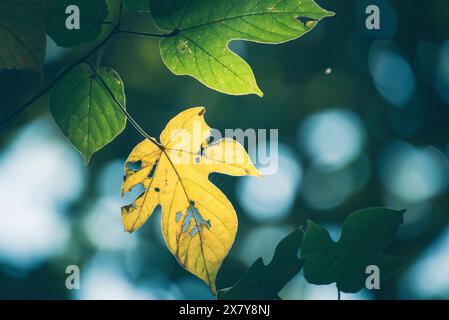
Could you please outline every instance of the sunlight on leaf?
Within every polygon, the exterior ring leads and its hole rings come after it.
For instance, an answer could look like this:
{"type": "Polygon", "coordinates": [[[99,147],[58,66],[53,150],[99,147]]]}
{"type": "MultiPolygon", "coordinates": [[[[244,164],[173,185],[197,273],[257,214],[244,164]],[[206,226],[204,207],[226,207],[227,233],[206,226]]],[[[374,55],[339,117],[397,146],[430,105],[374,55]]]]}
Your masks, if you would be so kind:
{"type": "Polygon", "coordinates": [[[213,143],[207,143],[212,130],[204,120],[205,109],[201,106],[181,112],[169,122],[160,137],[161,145],[152,140],[146,139],[135,147],[125,163],[125,177],[122,189],[123,193],[129,192],[135,186],[141,184],[147,189],[130,205],[122,208],[123,223],[127,231],[132,232],[143,225],[158,205],[162,206],[162,231],[169,249],[183,267],[207,283],[215,294],[215,279],[222,262],[228,253],[234,241],[237,229],[237,218],[234,208],[226,197],[208,178],[210,173],[215,172],[236,176],[261,176],[241,144],[231,139],[223,139],[213,143]]]}
{"type": "MultiPolygon", "coordinates": [[[[83,155],[86,164],[88,163],[93,153],[99,150],[114,139],[116,136],[122,132],[126,125],[126,119],[120,109],[116,106],[115,102],[89,65],[83,64],[77,67],[64,77],[52,90],[50,96],[49,107],[53,117],[63,133],[77,150],[83,155]]],[[[125,99],[123,83],[118,74],[113,70],[106,68],[101,68],[98,72],[101,77],[121,104],[125,107],[125,99]]]]}
{"type": "Polygon", "coordinates": [[[298,38],[309,31],[323,18],[334,14],[321,8],[312,0],[235,0],[231,1],[213,0],[187,0],[173,1],[156,0],[151,2],[151,9],[155,22],[160,29],[171,32],[173,36],[166,39],[162,39],[160,43],[161,54],[164,62],[175,75],[191,75],[207,86],[221,92],[234,95],[254,94],[263,95],[256,82],[253,72],[247,63],[228,48],[228,42],[238,39],[261,43],[276,44],[281,43],[298,38]],[[298,18],[305,20],[301,22],[298,18]]]}

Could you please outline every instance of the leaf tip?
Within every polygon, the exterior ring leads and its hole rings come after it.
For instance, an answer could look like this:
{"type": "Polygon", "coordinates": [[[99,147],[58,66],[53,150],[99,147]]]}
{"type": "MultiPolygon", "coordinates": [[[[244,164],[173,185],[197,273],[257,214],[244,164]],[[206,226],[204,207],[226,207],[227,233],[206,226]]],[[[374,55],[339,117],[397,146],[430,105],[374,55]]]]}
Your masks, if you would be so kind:
{"type": "Polygon", "coordinates": [[[404,223],[405,219],[404,221],[404,217],[407,211],[407,209],[401,209],[400,211],[399,209],[399,213],[401,217],[401,224],[404,223]]]}
{"type": "Polygon", "coordinates": [[[246,94],[253,94],[257,95],[257,96],[262,98],[264,95],[264,94],[257,84],[255,79],[254,78],[254,82],[251,86],[252,91],[246,92],[246,94]]]}
{"type": "Polygon", "coordinates": [[[128,213],[129,215],[129,211],[132,206],[133,205],[126,205],[121,208],[122,221],[124,230],[125,232],[132,233],[137,229],[135,226],[135,220],[131,222],[127,218],[128,213]]]}
{"type": "Polygon", "coordinates": [[[261,171],[254,167],[254,169],[252,173],[253,176],[258,177],[264,177],[264,175],[261,171]]]}
{"type": "Polygon", "coordinates": [[[314,222],[312,220],[308,219],[307,218],[306,224],[306,228],[310,227],[309,226],[314,224],[314,222]]]}
{"type": "Polygon", "coordinates": [[[89,165],[91,157],[91,154],[82,154],[83,158],[84,167],[85,166],[87,167],[89,165]]]}
{"type": "Polygon", "coordinates": [[[214,279],[210,279],[210,281],[205,281],[209,288],[211,292],[214,296],[217,296],[218,293],[217,292],[215,281],[214,279]]]}

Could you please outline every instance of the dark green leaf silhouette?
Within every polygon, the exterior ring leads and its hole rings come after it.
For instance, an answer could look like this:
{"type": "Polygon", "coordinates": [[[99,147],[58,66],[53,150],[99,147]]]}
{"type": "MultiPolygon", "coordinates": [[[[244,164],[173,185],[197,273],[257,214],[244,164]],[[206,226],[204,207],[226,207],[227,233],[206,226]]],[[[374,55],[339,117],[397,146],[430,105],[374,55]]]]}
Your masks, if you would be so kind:
{"type": "Polygon", "coordinates": [[[368,276],[365,272],[368,265],[375,265],[379,267],[381,280],[385,280],[401,267],[402,262],[399,258],[382,254],[383,250],[392,240],[399,226],[403,221],[404,210],[399,211],[383,208],[369,208],[352,213],[345,221],[343,225],[339,242],[334,242],[326,229],[310,221],[308,223],[301,249],[301,257],[304,261],[304,276],[308,282],[319,285],[332,283],[336,282],[340,291],[354,293],[365,287],[365,281],[368,276]]]}
{"type": "Polygon", "coordinates": [[[45,38],[45,24],[44,20],[45,14],[45,0],[0,0],[0,68],[27,70],[41,72],[44,60],[46,43],[45,38]]]}
{"type": "Polygon", "coordinates": [[[149,11],[150,9],[150,0],[124,0],[124,8],[125,10],[144,11],[149,11]]]}
{"type": "Polygon", "coordinates": [[[217,298],[221,300],[266,300],[279,299],[278,294],[281,289],[286,285],[288,281],[299,272],[302,266],[302,262],[298,257],[298,251],[301,245],[303,237],[303,230],[296,230],[280,242],[275,250],[274,257],[268,265],[264,265],[262,258],[257,259],[243,277],[231,288],[218,291],[217,298]]]}
{"type": "Polygon", "coordinates": [[[100,35],[102,28],[102,23],[107,19],[108,15],[107,5],[104,0],[51,0],[46,19],[47,32],[51,38],[55,41],[58,46],[65,47],[71,47],[93,41],[100,35]],[[70,5],[75,5],[79,7],[80,13],[80,29],[67,29],[66,24],[66,19],[70,16],[66,12],[66,8],[70,5]]]}

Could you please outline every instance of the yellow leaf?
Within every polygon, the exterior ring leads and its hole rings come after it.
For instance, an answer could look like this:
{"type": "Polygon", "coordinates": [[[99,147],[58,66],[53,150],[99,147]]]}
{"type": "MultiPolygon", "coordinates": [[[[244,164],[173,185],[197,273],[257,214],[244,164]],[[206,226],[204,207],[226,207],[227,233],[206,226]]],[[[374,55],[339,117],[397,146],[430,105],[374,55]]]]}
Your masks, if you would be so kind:
{"type": "Polygon", "coordinates": [[[214,293],[216,292],[215,281],[219,269],[234,241],[237,229],[237,218],[234,208],[226,197],[208,178],[210,173],[215,172],[236,176],[261,176],[241,144],[233,139],[223,139],[213,143],[207,143],[212,131],[204,120],[205,109],[201,106],[183,111],[171,120],[161,134],[159,143],[155,140],[146,139],[136,146],[125,163],[125,177],[122,188],[123,193],[129,192],[133,187],[139,184],[144,185],[145,191],[130,205],[122,208],[122,217],[126,232],[133,232],[143,225],[158,205],[162,206],[162,229],[164,238],[171,252],[184,268],[206,282],[214,293]]]}

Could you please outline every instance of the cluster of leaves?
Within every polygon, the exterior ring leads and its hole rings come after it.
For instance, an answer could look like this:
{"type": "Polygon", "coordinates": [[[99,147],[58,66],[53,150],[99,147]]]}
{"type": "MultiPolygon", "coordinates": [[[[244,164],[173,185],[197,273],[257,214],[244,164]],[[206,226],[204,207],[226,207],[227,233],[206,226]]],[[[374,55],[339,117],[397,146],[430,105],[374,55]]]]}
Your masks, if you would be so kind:
{"type": "MultiPolygon", "coordinates": [[[[101,67],[101,58],[107,44],[117,33],[160,37],[160,51],[163,62],[174,74],[191,76],[212,89],[231,95],[262,94],[252,70],[244,60],[228,48],[229,42],[236,39],[269,44],[278,44],[298,38],[313,29],[320,20],[334,14],[321,8],[312,0],[150,0],[14,0],[0,0],[0,68],[17,69],[42,72],[45,55],[46,35],[50,36],[59,46],[68,48],[93,42],[93,47],[82,57],[62,70],[47,88],[50,92],[49,107],[52,115],[62,132],[88,163],[93,154],[109,143],[123,131],[128,121],[146,138],[133,149],[125,164],[125,176],[122,193],[128,192],[137,185],[144,185],[145,191],[130,205],[122,208],[123,223],[127,231],[133,232],[142,226],[157,206],[162,206],[162,231],[169,249],[183,267],[207,283],[216,294],[215,280],[221,265],[233,244],[237,229],[237,217],[233,206],[222,192],[208,180],[209,174],[215,172],[236,176],[260,176],[243,147],[234,140],[225,139],[212,143],[208,142],[211,130],[204,120],[205,109],[201,107],[188,109],[172,119],[160,136],[160,143],[143,131],[127,111],[124,84],[117,72],[109,68],[101,67]],[[126,10],[149,12],[161,33],[157,34],[121,29],[122,12],[126,10]],[[66,29],[67,7],[74,5],[80,9],[80,29],[66,29]],[[202,134],[182,143],[177,142],[177,132],[183,132],[193,137],[194,128],[198,123],[202,134]],[[96,63],[92,63],[89,58],[98,52],[96,63]],[[234,150],[230,158],[224,152],[230,149],[234,150]]],[[[281,288],[304,266],[304,275],[309,282],[319,284],[336,282],[341,291],[354,292],[361,288],[365,264],[376,264],[386,271],[382,274],[387,277],[399,266],[399,260],[380,253],[402,220],[402,213],[378,208],[350,215],[343,228],[342,238],[335,244],[324,229],[310,222],[304,235],[298,229],[280,243],[271,263],[265,267],[261,259],[257,260],[244,277],[232,288],[220,291],[217,297],[221,299],[244,298],[276,299],[281,288]],[[301,260],[296,256],[301,246],[301,260]]]]}
{"type": "Polygon", "coordinates": [[[334,14],[321,8],[312,0],[235,0],[231,1],[211,0],[72,0],[0,0],[0,38],[4,40],[0,49],[0,68],[18,69],[42,72],[45,55],[46,35],[52,38],[58,46],[67,48],[94,42],[94,47],[85,55],[61,71],[48,88],[50,92],[49,107],[52,115],[62,132],[88,163],[94,153],[104,147],[123,131],[128,120],[146,139],[134,149],[126,163],[123,192],[127,192],[139,183],[147,189],[131,205],[121,208],[125,230],[131,232],[139,228],[158,205],[162,206],[163,233],[169,249],[185,268],[202,279],[215,291],[215,279],[222,262],[234,242],[237,226],[237,217],[231,203],[208,179],[209,173],[216,172],[232,175],[259,175],[242,146],[235,141],[225,139],[208,145],[210,129],[204,121],[205,108],[192,108],[173,118],[161,135],[160,142],[146,134],[127,112],[124,85],[117,72],[101,66],[102,54],[108,42],[118,33],[159,37],[161,57],[166,66],[176,75],[190,75],[214,90],[233,95],[255,94],[263,96],[249,65],[240,57],[228,48],[228,43],[236,39],[262,43],[277,44],[298,38],[312,29],[323,18],[334,14]],[[162,33],[156,34],[121,29],[122,13],[126,10],[150,12],[154,22],[162,33]],[[182,130],[192,133],[194,121],[198,121],[205,134],[184,145],[177,144],[175,149],[173,131],[182,130]],[[80,29],[66,28],[66,22],[75,5],[80,11],[80,29]],[[177,158],[189,152],[201,163],[178,164],[177,158]],[[229,147],[239,150],[228,160],[223,151],[229,147]],[[88,60],[99,50],[95,64],[88,60]],[[129,164],[141,163],[138,169],[130,169],[129,164]]]}
{"type": "Polygon", "coordinates": [[[230,300],[279,299],[278,294],[291,278],[300,272],[302,268],[305,279],[311,284],[322,285],[335,283],[339,291],[350,293],[356,293],[364,288],[367,277],[366,270],[367,266],[374,265],[380,269],[380,281],[386,280],[402,267],[402,260],[396,257],[383,254],[382,252],[392,240],[398,228],[403,222],[404,210],[399,211],[385,208],[370,208],[354,212],[347,217],[342,226],[340,239],[336,243],[332,240],[327,230],[311,221],[308,221],[306,231],[299,229],[294,231],[280,242],[277,247],[271,262],[266,267],[263,263],[262,258],[257,259],[243,277],[231,288],[220,290],[217,295],[218,299],[230,300]]]}
{"type": "Polygon", "coordinates": [[[59,84],[51,90],[50,111],[64,134],[88,163],[93,153],[102,148],[125,128],[126,118],[120,115],[113,100],[118,100],[125,107],[123,84],[118,74],[111,70],[100,68],[101,52],[96,66],[84,63],[98,49],[103,49],[109,40],[118,33],[138,34],[161,37],[160,50],[163,61],[174,74],[192,76],[214,90],[233,95],[253,94],[262,95],[251,69],[245,61],[228,48],[228,43],[235,39],[274,44],[288,41],[299,37],[312,29],[320,19],[334,14],[321,8],[312,0],[236,0],[232,1],[210,0],[123,0],[118,1],[108,0],[20,0],[14,1],[0,0],[0,36],[2,43],[0,50],[0,68],[20,69],[42,72],[47,34],[61,47],[70,47],[93,42],[98,44],[82,58],[66,68],[58,78],[59,84]],[[154,34],[121,30],[121,15],[124,10],[150,11],[156,25],[164,33],[154,34]],[[80,29],[66,29],[66,7],[77,5],[80,12],[80,29]],[[108,97],[104,84],[111,86],[110,91],[117,98],[108,97]],[[307,18],[307,22],[302,22],[297,18],[307,18]]]}

